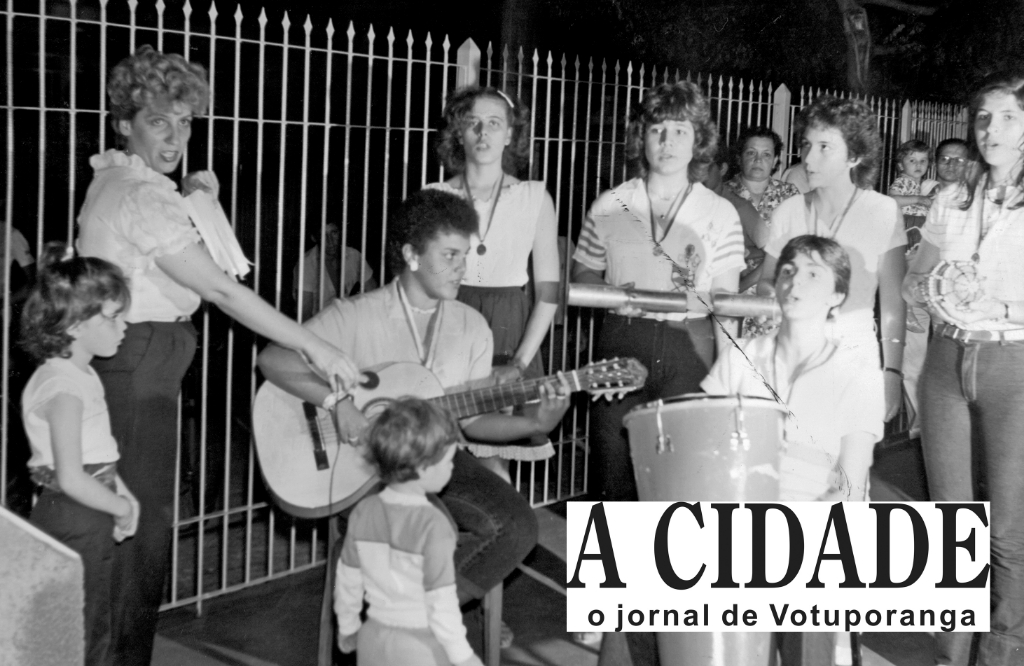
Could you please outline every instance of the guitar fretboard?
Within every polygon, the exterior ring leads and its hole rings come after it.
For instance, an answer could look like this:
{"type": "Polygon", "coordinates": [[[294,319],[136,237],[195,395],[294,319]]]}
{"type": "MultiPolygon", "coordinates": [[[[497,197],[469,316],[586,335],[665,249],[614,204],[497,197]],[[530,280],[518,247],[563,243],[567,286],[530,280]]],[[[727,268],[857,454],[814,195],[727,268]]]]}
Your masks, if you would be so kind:
{"type": "MultiPolygon", "coordinates": [[[[492,386],[459,393],[441,396],[430,400],[450,412],[458,418],[463,418],[480,414],[494,412],[506,407],[526,403],[540,398],[540,386],[557,378],[551,376],[542,378],[492,386]]],[[[578,371],[568,371],[565,375],[573,391],[582,391],[590,385],[585,376],[582,381],[578,371]]]]}

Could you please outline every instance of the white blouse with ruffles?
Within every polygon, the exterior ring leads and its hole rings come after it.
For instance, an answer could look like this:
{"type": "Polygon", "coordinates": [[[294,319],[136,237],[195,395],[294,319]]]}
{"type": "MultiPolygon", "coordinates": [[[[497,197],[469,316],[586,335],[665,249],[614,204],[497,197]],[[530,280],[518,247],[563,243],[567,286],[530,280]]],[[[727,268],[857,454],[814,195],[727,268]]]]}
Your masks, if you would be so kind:
{"type": "Polygon", "coordinates": [[[102,258],[120,267],[129,279],[132,302],[126,322],[173,321],[196,312],[201,302],[199,295],[178,283],[160,269],[154,261],[159,257],[177,253],[190,244],[202,242],[200,236],[183,207],[182,198],[173,181],[151,169],[137,156],[112,149],[89,158],[94,174],[78,217],[80,232],[76,246],[81,255],[102,258]]]}

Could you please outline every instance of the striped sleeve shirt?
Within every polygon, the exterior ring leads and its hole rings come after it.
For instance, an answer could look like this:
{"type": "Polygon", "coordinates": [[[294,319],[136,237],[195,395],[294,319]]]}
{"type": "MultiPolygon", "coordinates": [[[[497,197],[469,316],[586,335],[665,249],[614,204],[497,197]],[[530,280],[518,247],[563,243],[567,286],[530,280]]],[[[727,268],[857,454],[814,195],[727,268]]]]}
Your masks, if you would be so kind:
{"type": "Polygon", "coordinates": [[[745,266],[743,235],[737,212],[728,201],[696,182],[666,236],[663,228],[655,224],[655,235],[665,254],[656,254],[651,229],[650,207],[642,179],[636,178],[602,194],[591,207],[580,234],[574,259],[589,268],[604,273],[605,280],[612,285],[634,284],[637,289],[664,291],[710,291],[713,278],[745,266]]]}
{"type": "Polygon", "coordinates": [[[448,515],[425,497],[399,493],[387,488],[362,500],[351,515],[337,569],[334,603],[340,634],[351,635],[359,629],[364,590],[369,606],[368,615],[384,625],[403,628],[429,628],[442,646],[452,663],[459,663],[474,654],[468,643],[456,594],[454,558],[456,531],[448,515]]]}

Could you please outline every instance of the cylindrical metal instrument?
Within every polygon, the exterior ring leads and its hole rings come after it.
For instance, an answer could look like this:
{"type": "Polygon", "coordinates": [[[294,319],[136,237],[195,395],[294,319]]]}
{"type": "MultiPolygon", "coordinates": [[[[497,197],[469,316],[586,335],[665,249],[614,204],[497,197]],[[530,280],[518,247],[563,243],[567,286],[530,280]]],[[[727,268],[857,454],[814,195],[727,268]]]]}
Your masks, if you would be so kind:
{"type": "MultiPolygon", "coordinates": [[[[629,431],[630,447],[639,499],[649,501],[716,501],[737,502],[778,500],[779,466],[786,408],[772,400],[738,396],[712,397],[694,393],[636,407],[625,416],[624,425],[629,431]]],[[[718,633],[657,633],[660,663],[692,666],[713,666],[739,664],[746,666],[768,666],[772,636],[766,632],[718,633]]]]}
{"type": "Polygon", "coordinates": [[[652,312],[678,313],[683,312],[711,312],[724,316],[781,318],[781,311],[775,299],[745,294],[686,292],[668,292],[628,289],[604,285],[570,284],[568,288],[568,303],[573,306],[615,310],[620,307],[629,306],[652,312]]]}

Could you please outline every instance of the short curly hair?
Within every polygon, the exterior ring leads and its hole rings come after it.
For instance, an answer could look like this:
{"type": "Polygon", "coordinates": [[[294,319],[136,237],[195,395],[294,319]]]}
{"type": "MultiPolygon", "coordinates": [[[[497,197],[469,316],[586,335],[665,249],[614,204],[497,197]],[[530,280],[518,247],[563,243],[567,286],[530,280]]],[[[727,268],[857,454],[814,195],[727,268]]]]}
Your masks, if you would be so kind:
{"type": "Polygon", "coordinates": [[[849,158],[861,160],[853,169],[852,178],[857,187],[864,189],[873,188],[878,176],[882,150],[882,143],[877,124],[877,116],[864,101],[850,99],[842,99],[829,95],[822,95],[798,114],[795,124],[795,136],[803,138],[806,131],[811,128],[835,129],[841,133],[847,148],[849,158]]]}
{"type": "Polygon", "coordinates": [[[138,47],[134,53],[120,61],[111,71],[107,83],[107,92],[110,99],[110,115],[116,131],[116,124],[121,120],[131,121],[141,109],[148,107],[155,99],[162,98],[187,104],[195,115],[205,115],[209,101],[209,87],[206,70],[202,65],[191,63],[179,54],[163,54],[147,44],[138,47]]]}
{"type": "Polygon", "coordinates": [[[928,144],[921,140],[917,139],[911,139],[901,144],[898,148],[894,159],[896,164],[900,164],[909,154],[920,152],[925,153],[930,162],[931,160],[932,151],[928,144]]]}
{"type": "Polygon", "coordinates": [[[418,469],[438,463],[443,458],[449,446],[464,441],[459,426],[452,415],[427,400],[411,397],[404,397],[394,401],[374,420],[365,437],[365,456],[369,463],[375,467],[383,483],[388,484],[405,482],[419,478],[418,469]]]}
{"type": "Polygon", "coordinates": [[[693,156],[688,169],[690,181],[702,181],[708,166],[714,161],[718,146],[718,129],[710,117],[710,105],[696,84],[688,81],[681,81],[673,84],[666,83],[648,89],[640,102],[634,105],[626,131],[625,155],[634,165],[641,177],[647,176],[649,168],[645,150],[645,136],[650,126],[669,120],[690,121],[694,130],[693,156]]]}
{"type": "Polygon", "coordinates": [[[422,254],[431,240],[441,233],[457,233],[468,237],[479,231],[479,220],[476,211],[468,201],[454,194],[435,189],[425,189],[412,194],[394,210],[388,229],[387,238],[388,263],[394,273],[399,275],[405,268],[405,260],[401,250],[408,243],[418,254],[422,254]]]}
{"type": "Polygon", "coordinates": [[[37,278],[22,312],[20,346],[40,363],[53,357],[68,358],[73,338],[68,332],[71,327],[102,312],[103,305],[108,301],[118,303],[121,312],[127,310],[131,301],[128,283],[119,267],[102,259],[93,257],[68,257],[70,250],[63,242],[47,243],[43,253],[37,278]]]}
{"type": "Polygon", "coordinates": [[[511,142],[504,150],[502,157],[502,164],[504,171],[513,175],[519,175],[528,166],[531,148],[530,127],[530,112],[527,106],[510,94],[493,87],[470,86],[456,91],[449,96],[443,112],[443,123],[440,130],[436,153],[439,160],[448,172],[460,175],[465,169],[465,153],[460,140],[465,116],[471,112],[478,98],[488,97],[500,102],[506,107],[509,126],[512,132],[511,142]]]}

